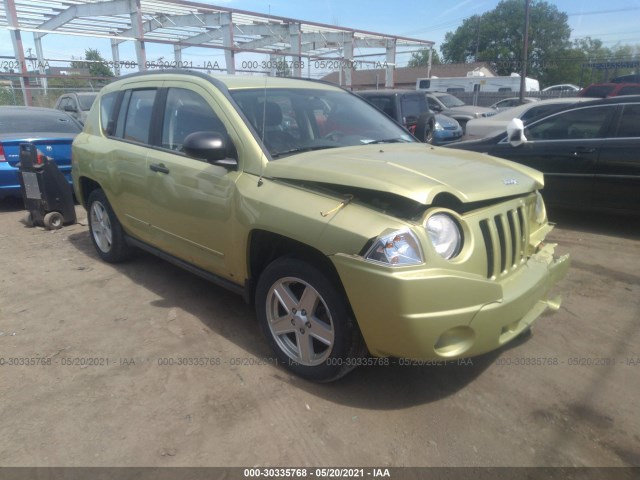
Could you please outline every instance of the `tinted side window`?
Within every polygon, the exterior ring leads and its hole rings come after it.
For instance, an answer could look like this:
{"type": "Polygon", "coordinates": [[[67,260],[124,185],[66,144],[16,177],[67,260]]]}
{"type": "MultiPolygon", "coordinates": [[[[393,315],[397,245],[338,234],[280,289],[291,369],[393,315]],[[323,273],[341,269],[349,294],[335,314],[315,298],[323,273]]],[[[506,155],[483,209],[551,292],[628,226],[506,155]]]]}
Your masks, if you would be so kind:
{"type": "Polygon", "coordinates": [[[113,134],[112,129],[115,123],[115,119],[111,117],[113,117],[113,113],[115,102],[118,94],[117,92],[113,92],[103,96],[100,101],[100,117],[101,129],[105,135],[109,135],[113,134]]]}
{"type": "Polygon", "coordinates": [[[553,104],[551,105],[546,105],[533,107],[528,110],[521,116],[521,120],[525,121],[535,117],[540,117],[548,114],[555,110],[565,106],[564,104],[553,104]]]}
{"type": "Polygon", "coordinates": [[[619,96],[640,94],[640,86],[625,86],[620,89],[618,93],[619,96]]]}
{"type": "Polygon", "coordinates": [[[161,144],[163,148],[178,151],[182,151],[184,140],[189,134],[200,131],[216,132],[221,134],[226,139],[228,135],[223,124],[212,109],[200,95],[190,90],[178,88],[170,88],[167,95],[165,113],[163,123],[161,144]]]}
{"type": "Polygon", "coordinates": [[[156,90],[133,90],[131,95],[126,112],[126,117],[124,127],[124,139],[142,143],[148,143],[153,105],[156,93],[156,90]]]}
{"type": "Polygon", "coordinates": [[[69,103],[69,98],[67,97],[62,97],[58,106],[59,109],[64,110],[64,109],[69,103]]]}
{"type": "Polygon", "coordinates": [[[435,111],[440,109],[439,104],[435,99],[428,97],[427,98],[428,104],[430,109],[435,111]]]}
{"type": "Polygon", "coordinates": [[[615,136],[618,137],[640,137],[640,105],[625,105],[615,136]]]}
{"type": "Polygon", "coordinates": [[[581,108],[561,113],[543,120],[533,125],[525,130],[525,136],[531,140],[555,140],[578,139],[590,139],[603,137],[604,133],[604,128],[610,116],[613,111],[613,107],[607,106],[597,107],[581,108]]]}
{"type": "Polygon", "coordinates": [[[611,94],[615,86],[601,85],[591,86],[586,88],[582,96],[598,98],[604,98],[611,94]]]}
{"type": "Polygon", "coordinates": [[[404,118],[412,117],[419,118],[427,109],[427,105],[425,100],[424,95],[406,95],[401,98],[402,108],[402,113],[404,118]]]}
{"type": "Polygon", "coordinates": [[[391,117],[394,118],[393,98],[389,97],[371,97],[366,99],[373,104],[385,113],[391,117]]]}

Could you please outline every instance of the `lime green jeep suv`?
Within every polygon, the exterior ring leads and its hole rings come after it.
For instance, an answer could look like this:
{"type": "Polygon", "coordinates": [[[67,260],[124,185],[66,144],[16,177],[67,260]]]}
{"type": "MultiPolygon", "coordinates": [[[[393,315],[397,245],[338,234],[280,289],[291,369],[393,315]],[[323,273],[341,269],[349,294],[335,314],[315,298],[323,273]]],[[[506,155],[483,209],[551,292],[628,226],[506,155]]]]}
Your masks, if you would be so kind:
{"type": "Polygon", "coordinates": [[[526,330],[545,309],[557,309],[560,301],[549,297],[549,289],[566,274],[569,257],[554,258],[554,245],[542,243],[550,229],[540,193],[544,177],[537,171],[496,158],[423,144],[364,100],[338,87],[308,80],[241,76],[215,77],[188,71],[168,71],[125,76],[102,90],[73,146],[73,178],[76,195],[88,211],[90,235],[99,256],[110,263],[127,259],[133,248],[145,249],[254,301],[260,326],[279,360],[299,376],[320,381],[334,380],[360,364],[372,364],[379,357],[443,360],[477,355],[498,348],[526,330]]]}

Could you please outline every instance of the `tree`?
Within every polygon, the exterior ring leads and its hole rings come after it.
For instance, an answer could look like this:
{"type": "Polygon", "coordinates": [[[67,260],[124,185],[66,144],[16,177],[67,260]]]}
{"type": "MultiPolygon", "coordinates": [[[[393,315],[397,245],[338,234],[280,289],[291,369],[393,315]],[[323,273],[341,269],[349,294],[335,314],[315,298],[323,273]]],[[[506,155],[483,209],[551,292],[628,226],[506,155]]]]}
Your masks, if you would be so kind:
{"type": "Polygon", "coordinates": [[[105,59],[101,55],[97,49],[89,48],[85,50],[85,61],[80,60],[71,62],[71,68],[88,68],[90,75],[98,77],[113,77],[114,75],[110,68],[109,68],[105,59]]]}
{"type": "MultiPolygon", "coordinates": [[[[494,71],[501,75],[508,75],[514,72],[518,73],[522,71],[522,62],[525,4],[524,0],[502,0],[493,10],[466,18],[456,32],[447,32],[441,51],[445,62],[459,62],[482,61],[489,63],[494,71]]],[[[545,76],[551,59],[561,53],[571,49],[570,37],[571,31],[567,21],[567,14],[559,11],[557,7],[544,1],[532,0],[530,10],[529,45],[529,57],[527,61],[527,75],[536,78],[545,84],[545,76]]]]}
{"type": "MultiPolygon", "coordinates": [[[[411,57],[408,63],[408,67],[416,68],[417,67],[424,67],[428,66],[429,53],[429,49],[423,49],[419,51],[412,53],[411,57]]],[[[432,65],[442,64],[442,62],[436,50],[432,50],[432,65]]]]}

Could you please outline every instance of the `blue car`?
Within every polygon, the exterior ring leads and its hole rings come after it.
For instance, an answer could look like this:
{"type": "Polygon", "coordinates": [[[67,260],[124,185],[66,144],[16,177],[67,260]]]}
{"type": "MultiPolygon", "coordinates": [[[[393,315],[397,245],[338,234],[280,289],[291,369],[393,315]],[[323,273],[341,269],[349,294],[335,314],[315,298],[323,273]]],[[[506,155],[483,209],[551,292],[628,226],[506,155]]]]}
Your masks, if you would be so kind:
{"type": "Polygon", "coordinates": [[[33,142],[41,152],[54,160],[69,182],[71,182],[71,145],[75,137],[82,129],[81,124],[64,112],[50,108],[2,106],[0,110],[0,199],[11,196],[21,196],[17,164],[19,160],[19,146],[21,142],[33,142]]]}

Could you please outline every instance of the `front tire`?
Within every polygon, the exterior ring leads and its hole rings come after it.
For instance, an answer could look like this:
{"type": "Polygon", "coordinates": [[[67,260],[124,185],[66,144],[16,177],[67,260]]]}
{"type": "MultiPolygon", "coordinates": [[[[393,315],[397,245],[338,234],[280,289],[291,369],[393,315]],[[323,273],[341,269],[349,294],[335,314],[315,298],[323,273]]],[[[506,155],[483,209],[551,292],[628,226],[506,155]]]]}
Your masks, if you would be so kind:
{"type": "Polygon", "coordinates": [[[338,379],[354,368],[366,351],[361,335],[351,315],[343,295],[321,270],[304,261],[290,257],[282,257],[271,263],[260,276],[256,290],[256,310],[261,328],[268,342],[278,358],[289,370],[304,378],[315,381],[326,382],[338,379]]]}
{"type": "Polygon", "coordinates": [[[99,256],[105,261],[111,263],[116,263],[124,261],[130,258],[132,253],[133,248],[127,244],[122,227],[108,201],[104,192],[100,189],[96,189],[89,194],[88,203],[88,211],[89,229],[92,242],[99,256]]]}

